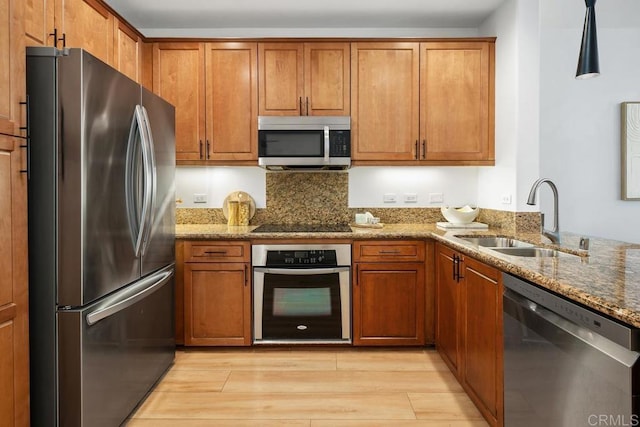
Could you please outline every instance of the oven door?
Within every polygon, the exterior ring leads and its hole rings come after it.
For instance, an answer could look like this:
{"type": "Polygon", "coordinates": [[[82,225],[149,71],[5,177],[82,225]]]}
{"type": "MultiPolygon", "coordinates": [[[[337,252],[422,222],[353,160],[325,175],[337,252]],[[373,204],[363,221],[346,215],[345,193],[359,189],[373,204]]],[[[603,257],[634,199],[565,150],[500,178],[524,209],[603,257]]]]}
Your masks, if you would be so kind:
{"type": "Polygon", "coordinates": [[[254,343],[311,341],[318,342],[350,342],[350,266],[339,267],[308,269],[266,268],[254,267],[254,343]]]}

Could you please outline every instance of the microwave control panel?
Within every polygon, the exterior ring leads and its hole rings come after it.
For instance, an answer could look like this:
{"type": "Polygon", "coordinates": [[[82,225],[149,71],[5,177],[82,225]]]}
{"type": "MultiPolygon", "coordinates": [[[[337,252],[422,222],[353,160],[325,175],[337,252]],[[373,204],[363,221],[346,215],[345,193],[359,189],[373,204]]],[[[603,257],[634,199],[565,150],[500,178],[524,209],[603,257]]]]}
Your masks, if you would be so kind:
{"type": "Polygon", "coordinates": [[[329,135],[330,147],[330,151],[329,155],[332,157],[350,157],[351,153],[350,134],[350,130],[332,130],[329,135]]]}

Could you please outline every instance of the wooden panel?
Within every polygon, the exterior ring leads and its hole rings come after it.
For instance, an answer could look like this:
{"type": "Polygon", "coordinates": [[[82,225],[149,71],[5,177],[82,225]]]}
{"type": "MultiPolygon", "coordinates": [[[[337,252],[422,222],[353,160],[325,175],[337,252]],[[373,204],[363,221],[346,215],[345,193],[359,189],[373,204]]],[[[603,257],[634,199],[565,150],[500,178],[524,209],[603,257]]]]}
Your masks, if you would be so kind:
{"type": "Polygon", "coordinates": [[[259,85],[259,115],[302,115],[303,77],[303,43],[258,43],[259,85]]]}
{"type": "Polygon", "coordinates": [[[490,112],[490,65],[489,42],[446,42],[444,43],[421,43],[421,138],[425,143],[426,153],[421,153],[421,157],[430,160],[484,160],[493,158],[493,138],[490,138],[489,120],[490,112]]]}
{"type": "Polygon", "coordinates": [[[470,258],[465,258],[464,278],[462,328],[463,337],[461,344],[464,361],[462,377],[464,386],[480,410],[493,425],[502,425],[502,378],[500,373],[503,369],[502,358],[502,292],[500,271],[470,258]]]}
{"type": "Polygon", "coordinates": [[[0,426],[4,426],[8,427],[16,425],[15,412],[14,408],[15,404],[15,383],[16,379],[15,374],[14,354],[13,349],[14,348],[15,334],[13,321],[8,321],[0,325],[0,396],[3,396],[0,400],[0,426]]]}
{"type": "Polygon", "coordinates": [[[184,345],[184,241],[180,240],[176,240],[175,247],[175,274],[174,305],[175,327],[175,340],[177,345],[184,345]]]}
{"type": "Polygon", "coordinates": [[[113,17],[101,2],[97,0],[60,0],[64,2],[63,11],[64,15],[61,29],[56,19],[56,26],[66,34],[66,45],[69,47],[81,47],[108,64],[113,64],[113,42],[114,38],[113,27],[113,17]]]}
{"type": "Polygon", "coordinates": [[[204,264],[189,263],[185,265],[185,345],[251,345],[251,289],[248,264],[234,263],[208,263],[204,264]]]}
{"type": "Polygon", "coordinates": [[[133,80],[140,83],[141,79],[141,56],[142,58],[141,43],[142,43],[137,34],[126,25],[118,20],[115,20],[115,26],[114,30],[115,34],[114,45],[114,67],[133,80]]]}
{"type": "Polygon", "coordinates": [[[25,100],[25,78],[24,71],[25,63],[24,40],[24,10],[21,0],[0,0],[0,123],[0,132],[11,134],[18,134],[20,124],[24,122],[24,107],[19,106],[19,102],[25,100]]]}
{"type": "Polygon", "coordinates": [[[13,290],[12,243],[12,231],[13,227],[12,220],[11,177],[11,153],[0,151],[0,273],[0,306],[7,305],[14,301],[13,290]]]}
{"type": "Polygon", "coordinates": [[[424,344],[424,298],[425,292],[424,283],[424,263],[388,263],[382,264],[362,263],[356,265],[353,292],[353,317],[354,345],[419,345],[424,344]]]}
{"type": "Polygon", "coordinates": [[[435,345],[435,243],[431,240],[427,240],[425,243],[425,312],[425,343],[428,345],[435,345]]]}
{"type": "Polygon", "coordinates": [[[460,289],[461,285],[453,278],[453,259],[454,251],[437,243],[436,246],[436,333],[435,337],[436,341],[436,348],[453,372],[457,372],[459,364],[459,326],[458,313],[460,297],[460,289]]]}
{"type": "Polygon", "coordinates": [[[354,261],[382,262],[417,261],[423,261],[425,258],[425,245],[423,241],[397,241],[388,240],[384,241],[355,241],[353,245],[353,255],[354,261]]]}
{"type": "Polygon", "coordinates": [[[27,46],[53,46],[53,37],[49,35],[54,30],[54,0],[24,0],[25,14],[25,18],[24,23],[25,27],[26,43],[27,46]]]}
{"type": "Polygon", "coordinates": [[[175,106],[175,120],[176,160],[197,160],[204,159],[205,131],[205,95],[204,62],[204,45],[200,43],[155,43],[153,56],[154,92],[175,106]]]}
{"type": "Polygon", "coordinates": [[[217,242],[205,241],[187,241],[184,245],[185,262],[249,262],[251,254],[251,246],[249,242],[225,242],[221,241],[217,242]]]}
{"type": "Polygon", "coordinates": [[[350,115],[350,43],[304,43],[304,64],[305,70],[304,77],[305,91],[304,109],[307,115],[350,115]]]}
{"type": "Polygon", "coordinates": [[[352,84],[352,159],[357,160],[382,160],[387,161],[416,159],[416,143],[419,137],[419,43],[382,43],[352,43],[352,84]]]}
{"type": "Polygon", "coordinates": [[[229,43],[206,43],[206,50],[206,125],[207,139],[211,142],[209,158],[213,160],[257,160],[257,104],[258,100],[257,85],[257,43],[229,43]]]}
{"type": "Polygon", "coordinates": [[[29,425],[29,386],[28,315],[27,237],[26,175],[19,172],[24,165],[23,153],[19,148],[20,140],[0,136],[0,269],[2,273],[0,277],[0,393],[0,425],[8,425],[25,426],[29,425]]]}

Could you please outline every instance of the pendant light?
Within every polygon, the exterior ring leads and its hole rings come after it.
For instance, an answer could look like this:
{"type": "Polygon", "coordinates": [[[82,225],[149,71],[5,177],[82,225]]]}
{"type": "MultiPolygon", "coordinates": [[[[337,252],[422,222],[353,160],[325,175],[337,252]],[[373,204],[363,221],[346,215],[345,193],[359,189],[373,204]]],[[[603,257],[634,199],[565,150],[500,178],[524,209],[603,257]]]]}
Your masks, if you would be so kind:
{"type": "Polygon", "coordinates": [[[595,6],[596,0],[585,0],[586,10],[581,46],[576,75],[576,79],[584,79],[598,76],[600,74],[599,67],[598,49],[596,29],[595,6]]]}

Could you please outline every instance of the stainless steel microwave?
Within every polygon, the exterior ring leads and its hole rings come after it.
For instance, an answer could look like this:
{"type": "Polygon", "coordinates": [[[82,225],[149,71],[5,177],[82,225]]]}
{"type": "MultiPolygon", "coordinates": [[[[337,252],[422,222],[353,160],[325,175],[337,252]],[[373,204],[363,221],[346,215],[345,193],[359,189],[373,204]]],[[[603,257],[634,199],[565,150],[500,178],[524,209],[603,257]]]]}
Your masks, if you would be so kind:
{"type": "Polygon", "coordinates": [[[347,169],[351,163],[350,117],[346,116],[258,116],[258,158],[259,166],[272,170],[303,170],[307,169],[334,170],[347,169]]]}

